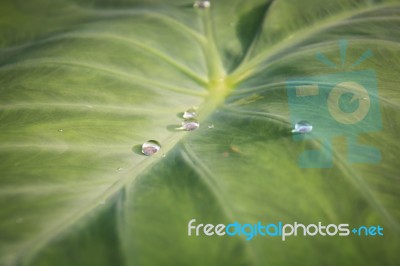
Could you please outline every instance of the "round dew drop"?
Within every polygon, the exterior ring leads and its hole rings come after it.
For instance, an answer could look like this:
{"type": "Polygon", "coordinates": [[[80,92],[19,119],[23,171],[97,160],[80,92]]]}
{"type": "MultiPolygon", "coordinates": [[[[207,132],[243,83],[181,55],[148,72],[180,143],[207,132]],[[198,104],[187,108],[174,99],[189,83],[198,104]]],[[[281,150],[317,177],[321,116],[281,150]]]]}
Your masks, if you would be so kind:
{"type": "Polygon", "coordinates": [[[198,120],[194,119],[186,119],[186,121],[185,119],[183,123],[182,121],[182,127],[180,127],[184,130],[189,131],[193,131],[199,128],[200,124],[199,124],[198,120]]]}
{"type": "Polygon", "coordinates": [[[186,119],[195,118],[197,115],[196,108],[192,107],[193,108],[190,108],[183,113],[183,118],[186,119]]]}
{"type": "Polygon", "coordinates": [[[143,142],[142,149],[142,153],[147,156],[151,156],[156,153],[161,149],[161,146],[159,142],[154,140],[149,140],[144,143],[143,142]]]}
{"type": "Polygon", "coordinates": [[[211,5],[210,1],[204,0],[199,0],[195,1],[195,2],[193,6],[195,8],[205,9],[210,7],[211,5]]]}
{"type": "Polygon", "coordinates": [[[294,133],[308,133],[312,131],[313,127],[309,122],[305,121],[301,121],[297,123],[296,122],[294,129],[291,131],[294,133]]]}

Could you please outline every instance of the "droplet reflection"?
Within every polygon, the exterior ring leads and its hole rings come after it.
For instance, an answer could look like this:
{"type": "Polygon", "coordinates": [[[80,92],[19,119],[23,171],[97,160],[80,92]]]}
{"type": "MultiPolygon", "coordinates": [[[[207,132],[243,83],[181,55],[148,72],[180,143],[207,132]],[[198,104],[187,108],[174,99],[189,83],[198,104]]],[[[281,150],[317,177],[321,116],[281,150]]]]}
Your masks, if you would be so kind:
{"type": "Polygon", "coordinates": [[[312,131],[313,127],[309,122],[305,121],[301,121],[297,123],[296,123],[293,130],[291,131],[294,133],[308,133],[312,131]]]}
{"type": "Polygon", "coordinates": [[[199,128],[200,124],[199,124],[198,120],[194,119],[186,119],[186,121],[185,119],[183,123],[182,121],[182,125],[181,129],[188,131],[193,131],[199,128]]]}
{"type": "Polygon", "coordinates": [[[160,143],[154,140],[149,140],[144,143],[143,142],[142,149],[142,153],[147,156],[150,156],[158,152],[161,148],[161,147],[160,143]]]}
{"type": "Polygon", "coordinates": [[[204,0],[199,0],[195,1],[195,2],[193,6],[195,8],[205,9],[210,7],[211,5],[210,1],[204,0]]]}
{"type": "Polygon", "coordinates": [[[190,108],[183,113],[183,118],[186,119],[195,118],[197,115],[196,109],[197,108],[193,107],[191,108],[190,108]]]}

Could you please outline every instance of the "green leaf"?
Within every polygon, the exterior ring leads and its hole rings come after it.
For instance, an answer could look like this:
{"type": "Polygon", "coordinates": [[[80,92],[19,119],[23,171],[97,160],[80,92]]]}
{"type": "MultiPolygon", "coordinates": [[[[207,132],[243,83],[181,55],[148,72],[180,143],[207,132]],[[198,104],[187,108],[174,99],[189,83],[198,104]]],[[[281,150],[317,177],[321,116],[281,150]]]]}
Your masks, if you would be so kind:
{"type": "MultiPolygon", "coordinates": [[[[338,265],[400,265],[399,157],[400,97],[398,90],[400,67],[400,5],[399,1],[349,0],[326,1],[318,0],[252,0],[214,0],[209,9],[195,9],[192,1],[180,0],[161,1],[117,0],[50,0],[18,1],[4,0],[0,5],[0,255],[0,265],[338,265]],[[299,142],[301,135],[292,134],[293,118],[313,117],[327,110],[328,102],[315,107],[312,102],[297,113],[291,112],[290,85],[317,79],[329,87],[353,77],[371,87],[376,82],[378,93],[374,93],[376,120],[360,126],[340,128],[340,136],[329,116],[313,125],[315,130],[299,142]],[[349,224],[350,228],[377,225],[384,227],[384,236],[292,236],[283,241],[280,237],[256,236],[248,242],[245,236],[188,236],[188,221],[196,218],[196,224],[262,223],[349,224]],[[325,134],[333,141],[333,165],[329,168],[304,168],[298,157],[307,149],[323,149],[323,141],[318,134],[320,125],[327,125],[325,134]],[[381,159],[374,163],[351,163],[349,139],[380,150],[381,159]],[[199,130],[190,132],[176,130],[182,121],[181,113],[192,106],[198,106],[199,130]],[[141,153],[141,144],[153,138],[162,144],[161,151],[149,158],[141,153]],[[353,65],[370,48],[363,63],[353,65]],[[320,62],[323,54],[330,61],[320,62]],[[366,75],[366,70],[373,71],[374,76],[366,75]]],[[[352,97],[340,100],[353,103],[352,97]]]]}

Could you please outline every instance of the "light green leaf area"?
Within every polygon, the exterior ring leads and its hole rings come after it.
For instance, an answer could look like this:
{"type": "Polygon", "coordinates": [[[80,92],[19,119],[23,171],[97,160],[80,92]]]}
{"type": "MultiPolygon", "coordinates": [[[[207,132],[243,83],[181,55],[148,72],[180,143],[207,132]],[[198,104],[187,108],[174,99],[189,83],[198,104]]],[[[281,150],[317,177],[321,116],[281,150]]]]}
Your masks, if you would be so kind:
{"type": "MultiPolygon", "coordinates": [[[[0,7],[0,265],[257,265],[399,265],[400,199],[399,141],[400,1],[348,0],[286,0],[266,1],[214,0],[209,9],[193,9],[193,1],[77,0],[4,0],[0,7]],[[378,130],[350,129],[332,138],[333,166],[329,168],[303,168],[298,161],[304,150],[321,148],[322,142],[311,133],[308,140],[298,141],[293,136],[287,81],[368,69],[375,71],[382,128],[378,130]],[[248,242],[245,236],[188,236],[188,221],[196,218],[196,224],[243,223],[298,223],[349,224],[350,228],[377,225],[384,227],[384,236],[292,236],[283,241],[280,237],[256,236],[248,242]],[[351,163],[348,159],[348,136],[379,150],[382,158],[378,163],[351,163]],[[182,111],[197,105],[200,129],[190,132],[175,130],[182,122],[182,111]],[[153,139],[159,141],[163,148],[150,158],[141,154],[141,143],[153,139]],[[369,48],[373,55],[358,65],[352,66],[369,48]],[[346,57],[342,63],[340,40],[347,40],[346,57]],[[316,54],[325,54],[332,66],[317,60],[316,54]]],[[[308,115],[321,112],[326,106],[303,111],[308,115]]]]}

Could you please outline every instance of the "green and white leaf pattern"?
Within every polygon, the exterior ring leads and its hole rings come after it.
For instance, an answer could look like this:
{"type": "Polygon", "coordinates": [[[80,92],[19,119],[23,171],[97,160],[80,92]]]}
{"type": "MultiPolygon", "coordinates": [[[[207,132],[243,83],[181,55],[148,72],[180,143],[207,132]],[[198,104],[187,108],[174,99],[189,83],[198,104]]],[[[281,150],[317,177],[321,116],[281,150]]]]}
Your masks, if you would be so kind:
{"type": "Polygon", "coordinates": [[[400,55],[400,1],[348,0],[323,1],[319,0],[214,0],[209,9],[193,9],[193,1],[181,0],[88,0],[3,0],[0,7],[0,265],[318,265],[399,265],[400,173],[399,167],[400,95],[399,91],[400,55]],[[320,144],[316,141],[296,142],[292,138],[285,82],[290,78],[329,74],[338,72],[315,59],[316,53],[323,53],[337,65],[341,65],[338,42],[344,39],[348,41],[347,62],[354,62],[369,48],[374,55],[354,69],[372,69],[376,71],[383,130],[360,135],[360,142],[376,147],[382,152],[380,164],[349,164],[346,160],[346,142],[344,138],[334,140],[334,167],[326,169],[302,169],[297,163],[298,156],[307,147],[320,144]],[[354,226],[379,224],[384,227],[384,237],[293,237],[283,242],[280,238],[258,237],[248,241],[241,237],[187,237],[187,222],[194,218],[200,223],[258,222],[347,223],[354,226]],[[192,106],[198,106],[199,129],[192,132],[174,130],[182,123],[181,113],[192,106]],[[151,157],[141,155],[141,144],[152,139],[159,141],[163,148],[151,157]]]}

